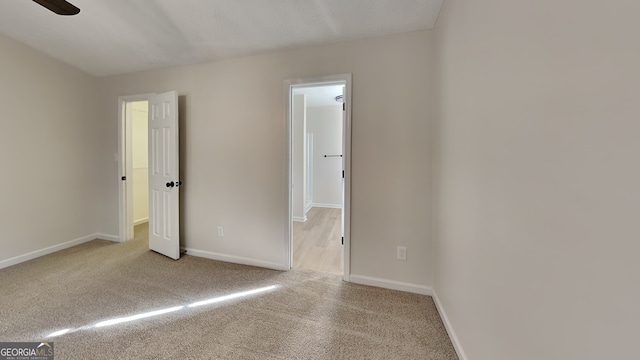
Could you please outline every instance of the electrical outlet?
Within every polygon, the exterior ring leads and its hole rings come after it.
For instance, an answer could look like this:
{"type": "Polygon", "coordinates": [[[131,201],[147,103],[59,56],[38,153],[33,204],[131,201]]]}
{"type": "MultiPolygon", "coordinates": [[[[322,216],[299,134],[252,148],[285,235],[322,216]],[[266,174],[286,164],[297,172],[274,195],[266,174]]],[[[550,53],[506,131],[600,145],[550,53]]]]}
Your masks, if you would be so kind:
{"type": "Polygon", "coordinates": [[[398,246],[397,249],[397,259],[399,260],[406,261],[407,253],[407,248],[402,246],[398,246]]]}
{"type": "Polygon", "coordinates": [[[224,237],[224,230],[223,226],[218,226],[217,228],[217,232],[219,237],[224,237]]]}

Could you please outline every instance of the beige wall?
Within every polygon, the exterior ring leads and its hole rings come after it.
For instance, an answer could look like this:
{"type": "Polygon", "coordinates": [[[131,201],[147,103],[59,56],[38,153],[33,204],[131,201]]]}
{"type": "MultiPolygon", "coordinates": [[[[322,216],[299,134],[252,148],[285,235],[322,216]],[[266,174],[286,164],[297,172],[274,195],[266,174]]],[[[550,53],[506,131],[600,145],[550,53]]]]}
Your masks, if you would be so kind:
{"type": "Polygon", "coordinates": [[[11,263],[2,261],[36,251],[55,246],[96,233],[98,226],[97,218],[98,196],[100,192],[98,180],[99,171],[98,156],[101,149],[95,146],[99,135],[96,124],[99,120],[95,111],[98,103],[97,80],[45,55],[0,35],[0,125],[0,156],[2,200],[0,200],[0,267],[11,263]]]}
{"type": "Polygon", "coordinates": [[[181,170],[184,183],[181,195],[184,245],[190,248],[278,265],[286,263],[284,248],[287,201],[287,145],[283,83],[285,79],[347,73],[353,73],[353,106],[352,273],[427,287],[431,285],[431,244],[428,233],[430,173],[429,150],[425,137],[429,130],[430,104],[423,99],[430,97],[432,33],[422,32],[282,52],[102,79],[104,144],[101,203],[103,211],[101,231],[111,234],[118,234],[117,164],[111,160],[117,149],[117,96],[177,89],[181,100],[181,170]],[[408,246],[408,261],[395,261],[396,245],[408,246]],[[217,224],[225,227],[225,238],[215,237],[217,224]]]}
{"type": "Polygon", "coordinates": [[[478,360],[522,359],[640,359],[640,310],[640,268],[638,258],[640,251],[640,170],[638,159],[640,152],[640,93],[639,2],[615,0],[606,3],[589,1],[448,0],[437,24],[437,88],[436,175],[436,292],[469,359],[478,360]]]}

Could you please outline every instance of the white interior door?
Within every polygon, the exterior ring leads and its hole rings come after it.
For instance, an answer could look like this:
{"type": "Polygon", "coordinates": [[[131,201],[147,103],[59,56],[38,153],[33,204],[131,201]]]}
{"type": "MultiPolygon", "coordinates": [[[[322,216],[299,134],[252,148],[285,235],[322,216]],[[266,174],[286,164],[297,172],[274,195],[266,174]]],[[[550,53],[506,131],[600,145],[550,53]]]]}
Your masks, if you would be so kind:
{"type": "Polygon", "coordinates": [[[181,184],[179,177],[178,143],[179,139],[178,124],[178,110],[177,93],[173,91],[152,96],[149,101],[149,238],[149,245],[150,249],[174,259],[178,259],[180,255],[179,226],[179,188],[181,184]]]}

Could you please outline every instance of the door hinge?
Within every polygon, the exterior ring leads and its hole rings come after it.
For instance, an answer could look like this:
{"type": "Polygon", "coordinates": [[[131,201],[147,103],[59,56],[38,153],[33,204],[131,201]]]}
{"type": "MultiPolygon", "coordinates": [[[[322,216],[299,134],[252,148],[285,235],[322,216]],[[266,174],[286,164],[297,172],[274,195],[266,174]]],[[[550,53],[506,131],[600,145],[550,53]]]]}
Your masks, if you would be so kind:
{"type": "Polygon", "coordinates": [[[347,104],[343,103],[343,111],[346,111],[346,105],[347,104]]]}
{"type": "Polygon", "coordinates": [[[345,176],[345,173],[343,169],[342,171],[342,176],[343,180],[345,176]]]}
{"type": "Polygon", "coordinates": [[[122,181],[126,181],[126,176],[122,176],[121,179],[122,181]]]}
{"type": "Polygon", "coordinates": [[[341,241],[342,245],[344,245],[344,238],[343,236],[341,241]]]}

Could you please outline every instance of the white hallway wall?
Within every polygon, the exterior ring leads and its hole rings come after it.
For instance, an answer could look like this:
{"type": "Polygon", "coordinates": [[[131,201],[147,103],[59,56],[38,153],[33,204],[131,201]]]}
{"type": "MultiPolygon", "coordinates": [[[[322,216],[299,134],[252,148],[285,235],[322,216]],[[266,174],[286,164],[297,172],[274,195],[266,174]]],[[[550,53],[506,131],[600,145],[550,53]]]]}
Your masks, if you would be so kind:
{"type": "Polygon", "coordinates": [[[340,207],[342,203],[342,158],[329,157],[325,158],[324,155],[339,155],[343,153],[342,148],[342,130],[343,122],[342,118],[343,114],[342,105],[337,103],[333,106],[316,106],[307,108],[307,132],[313,133],[313,204],[317,206],[340,207]]]}
{"type": "Polygon", "coordinates": [[[438,143],[436,154],[436,271],[435,290],[470,360],[594,359],[640,359],[640,263],[637,258],[640,253],[640,169],[638,165],[640,124],[640,48],[638,44],[640,3],[631,0],[581,1],[447,0],[437,24],[438,123],[432,139],[438,143]]]}
{"type": "Polygon", "coordinates": [[[100,133],[95,111],[98,106],[98,80],[26,46],[0,35],[0,125],[0,166],[3,170],[0,183],[3,192],[0,204],[0,267],[7,266],[15,262],[6,260],[19,256],[22,261],[29,258],[23,255],[45,249],[53,250],[69,245],[72,240],[84,241],[93,239],[98,227],[98,209],[101,190],[98,178],[100,172],[98,159],[103,150],[96,146],[100,133]]]}
{"type": "Polygon", "coordinates": [[[101,232],[118,234],[117,167],[112,155],[117,151],[117,96],[177,89],[181,98],[181,176],[185,183],[181,191],[181,211],[184,245],[189,248],[255,260],[278,266],[286,263],[284,248],[287,206],[287,145],[283,83],[285,79],[347,73],[353,73],[353,123],[352,260],[352,273],[428,287],[432,280],[432,252],[429,225],[423,220],[429,217],[429,188],[430,178],[429,147],[425,139],[429,131],[430,104],[423,99],[431,97],[432,57],[432,32],[422,31],[407,34],[287,51],[204,64],[102,78],[103,149],[101,177],[103,192],[101,197],[102,215],[101,232]],[[396,245],[407,245],[409,254],[406,262],[395,261],[396,245]],[[216,237],[216,225],[225,226],[225,238],[216,237]],[[246,106],[248,98],[252,105],[246,106]]]}

